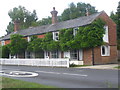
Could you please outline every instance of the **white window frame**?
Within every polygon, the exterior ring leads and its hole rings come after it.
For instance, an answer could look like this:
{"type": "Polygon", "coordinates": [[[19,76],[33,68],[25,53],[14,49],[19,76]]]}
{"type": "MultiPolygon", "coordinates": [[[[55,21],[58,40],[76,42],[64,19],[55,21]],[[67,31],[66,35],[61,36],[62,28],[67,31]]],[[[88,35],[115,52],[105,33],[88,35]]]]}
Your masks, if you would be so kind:
{"type": "Polygon", "coordinates": [[[73,35],[75,36],[77,33],[79,28],[77,27],[73,29],[73,35]]]}
{"type": "Polygon", "coordinates": [[[5,45],[5,41],[1,41],[1,46],[4,46],[5,45]]]}
{"type": "Polygon", "coordinates": [[[110,46],[106,46],[105,45],[101,46],[101,56],[110,56],[110,46]],[[103,49],[103,47],[105,51],[104,52],[106,54],[103,54],[103,49]]]}
{"type": "Polygon", "coordinates": [[[79,60],[83,60],[83,50],[81,48],[79,51],[79,60]]]}
{"type": "Polygon", "coordinates": [[[31,37],[29,35],[27,38],[28,43],[29,42],[31,41],[31,37]]]}
{"type": "Polygon", "coordinates": [[[103,41],[105,42],[109,42],[109,37],[108,36],[109,32],[108,34],[109,30],[109,29],[107,25],[104,26],[105,33],[103,37],[103,41]]]}
{"type": "Polygon", "coordinates": [[[53,40],[58,41],[59,39],[59,32],[53,32],[53,40]],[[57,34],[57,35],[56,36],[56,34],[57,34]]]}
{"type": "Polygon", "coordinates": [[[51,54],[51,58],[55,58],[59,58],[59,52],[57,51],[52,51],[51,54]],[[54,57],[54,56],[55,56],[56,57],[54,57]]]}
{"type": "Polygon", "coordinates": [[[48,51],[44,51],[44,54],[45,58],[49,59],[49,52],[48,51]]]}
{"type": "Polygon", "coordinates": [[[70,52],[70,59],[74,60],[78,60],[78,51],[77,50],[73,50],[71,51],[70,52]],[[73,56],[77,55],[76,56],[76,57],[73,56]]]}

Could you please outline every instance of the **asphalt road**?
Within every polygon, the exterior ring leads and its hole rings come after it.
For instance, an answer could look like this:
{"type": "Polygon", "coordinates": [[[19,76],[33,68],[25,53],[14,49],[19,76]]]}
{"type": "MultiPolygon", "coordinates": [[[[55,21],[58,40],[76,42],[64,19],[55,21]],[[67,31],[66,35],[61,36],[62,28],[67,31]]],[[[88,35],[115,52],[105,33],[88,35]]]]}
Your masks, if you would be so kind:
{"type": "Polygon", "coordinates": [[[61,88],[112,88],[110,87],[114,88],[118,88],[118,70],[103,70],[89,69],[73,68],[59,68],[43,67],[38,67],[22,66],[2,66],[2,70],[5,71],[3,70],[18,71],[25,71],[34,72],[38,73],[38,76],[34,77],[9,77],[11,78],[18,79],[26,81],[40,83],[40,84],[49,85],[61,88]]]}

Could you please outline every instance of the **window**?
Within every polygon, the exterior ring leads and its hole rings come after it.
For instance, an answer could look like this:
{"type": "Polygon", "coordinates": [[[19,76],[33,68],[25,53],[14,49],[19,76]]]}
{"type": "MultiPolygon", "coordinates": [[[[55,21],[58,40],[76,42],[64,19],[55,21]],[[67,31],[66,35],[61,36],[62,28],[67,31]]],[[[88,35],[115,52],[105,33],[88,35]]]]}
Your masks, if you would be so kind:
{"type": "Polygon", "coordinates": [[[1,41],[1,45],[4,46],[5,45],[5,41],[1,41]]]}
{"type": "Polygon", "coordinates": [[[110,56],[110,46],[101,46],[101,56],[110,56]]]}
{"type": "Polygon", "coordinates": [[[58,51],[52,51],[51,54],[51,58],[58,58],[58,51]]]}
{"type": "Polygon", "coordinates": [[[49,58],[49,52],[47,51],[45,51],[45,58],[49,58]]]}
{"type": "Polygon", "coordinates": [[[78,28],[74,28],[73,31],[73,35],[75,36],[77,34],[78,30],[78,28]]]}
{"type": "Polygon", "coordinates": [[[78,51],[76,50],[72,50],[74,51],[70,51],[70,58],[73,59],[78,59],[78,51]]]}
{"type": "Polygon", "coordinates": [[[58,41],[59,39],[59,32],[53,32],[53,40],[58,41]]]}
{"type": "Polygon", "coordinates": [[[105,42],[109,42],[108,35],[108,26],[104,26],[105,32],[105,33],[103,37],[103,41],[105,42]]]}
{"type": "Polygon", "coordinates": [[[31,41],[31,37],[28,36],[27,39],[28,43],[29,42],[31,41]]]}

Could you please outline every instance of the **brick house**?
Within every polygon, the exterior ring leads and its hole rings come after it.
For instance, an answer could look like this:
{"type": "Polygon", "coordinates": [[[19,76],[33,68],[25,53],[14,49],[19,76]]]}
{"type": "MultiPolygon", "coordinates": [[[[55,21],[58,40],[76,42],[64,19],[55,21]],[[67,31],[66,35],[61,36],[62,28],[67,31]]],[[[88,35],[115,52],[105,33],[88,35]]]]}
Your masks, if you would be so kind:
{"type": "MultiPolygon", "coordinates": [[[[16,20],[14,23],[14,32],[13,32],[8,35],[7,35],[0,39],[0,41],[1,45],[5,45],[10,43],[10,35],[13,34],[20,34],[24,36],[29,42],[30,40],[30,36],[35,35],[39,38],[44,38],[46,33],[48,32],[52,32],[53,34],[53,40],[57,40],[58,38],[59,30],[66,28],[73,28],[74,31],[77,27],[88,25],[92,23],[92,22],[98,18],[100,18],[107,23],[106,24],[104,27],[105,29],[105,33],[103,39],[106,44],[102,46],[98,46],[93,49],[82,49],[70,51],[70,50],[66,52],[59,51],[55,51],[51,52],[45,51],[38,54],[41,55],[41,58],[66,58],[66,57],[70,58],[71,63],[85,65],[103,64],[113,63],[117,63],[117,50],[116,33],[116,25],[109,17],[104,11],[96,13],[91,15],[87,14],[88,15],[78,18],[61,22],[57,22],[57,12],[54,7],[52,12],[51,10],[52,18],[52,24],[48,25],[39,26],[37,27],[33,27],[23,30],[19,30],[19,24],[16,20]]],[[[25,58],[35,58],[35,53],[29,52],[25,52],[24,55],[25,58]]]]}

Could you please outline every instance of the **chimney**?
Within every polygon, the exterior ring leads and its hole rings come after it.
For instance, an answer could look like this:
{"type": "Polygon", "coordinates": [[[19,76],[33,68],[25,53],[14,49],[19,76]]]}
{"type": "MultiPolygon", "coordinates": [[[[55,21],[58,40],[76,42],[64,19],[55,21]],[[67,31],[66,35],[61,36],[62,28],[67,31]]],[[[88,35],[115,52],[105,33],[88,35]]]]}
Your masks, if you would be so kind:
{"type": "Polygon", "coordinates": [[[19,26],[19,22],[20,21],[16,20],[14,22],[14,32],[16,32],[20,29],[19,26]]]}
{"type": "Polygon", "coordinates": [[[86,16],[89,16],[90,14],[88,10],[88,8],[86,8],[86,16]]]}
{"type": "Polygon", "coordinates": [[[53,7],[53,11],[51,11],[52,17],[52,24],[58,23],[57,22],[57,13],[58,13],[55,9],[55,7],[53,7]]]}

